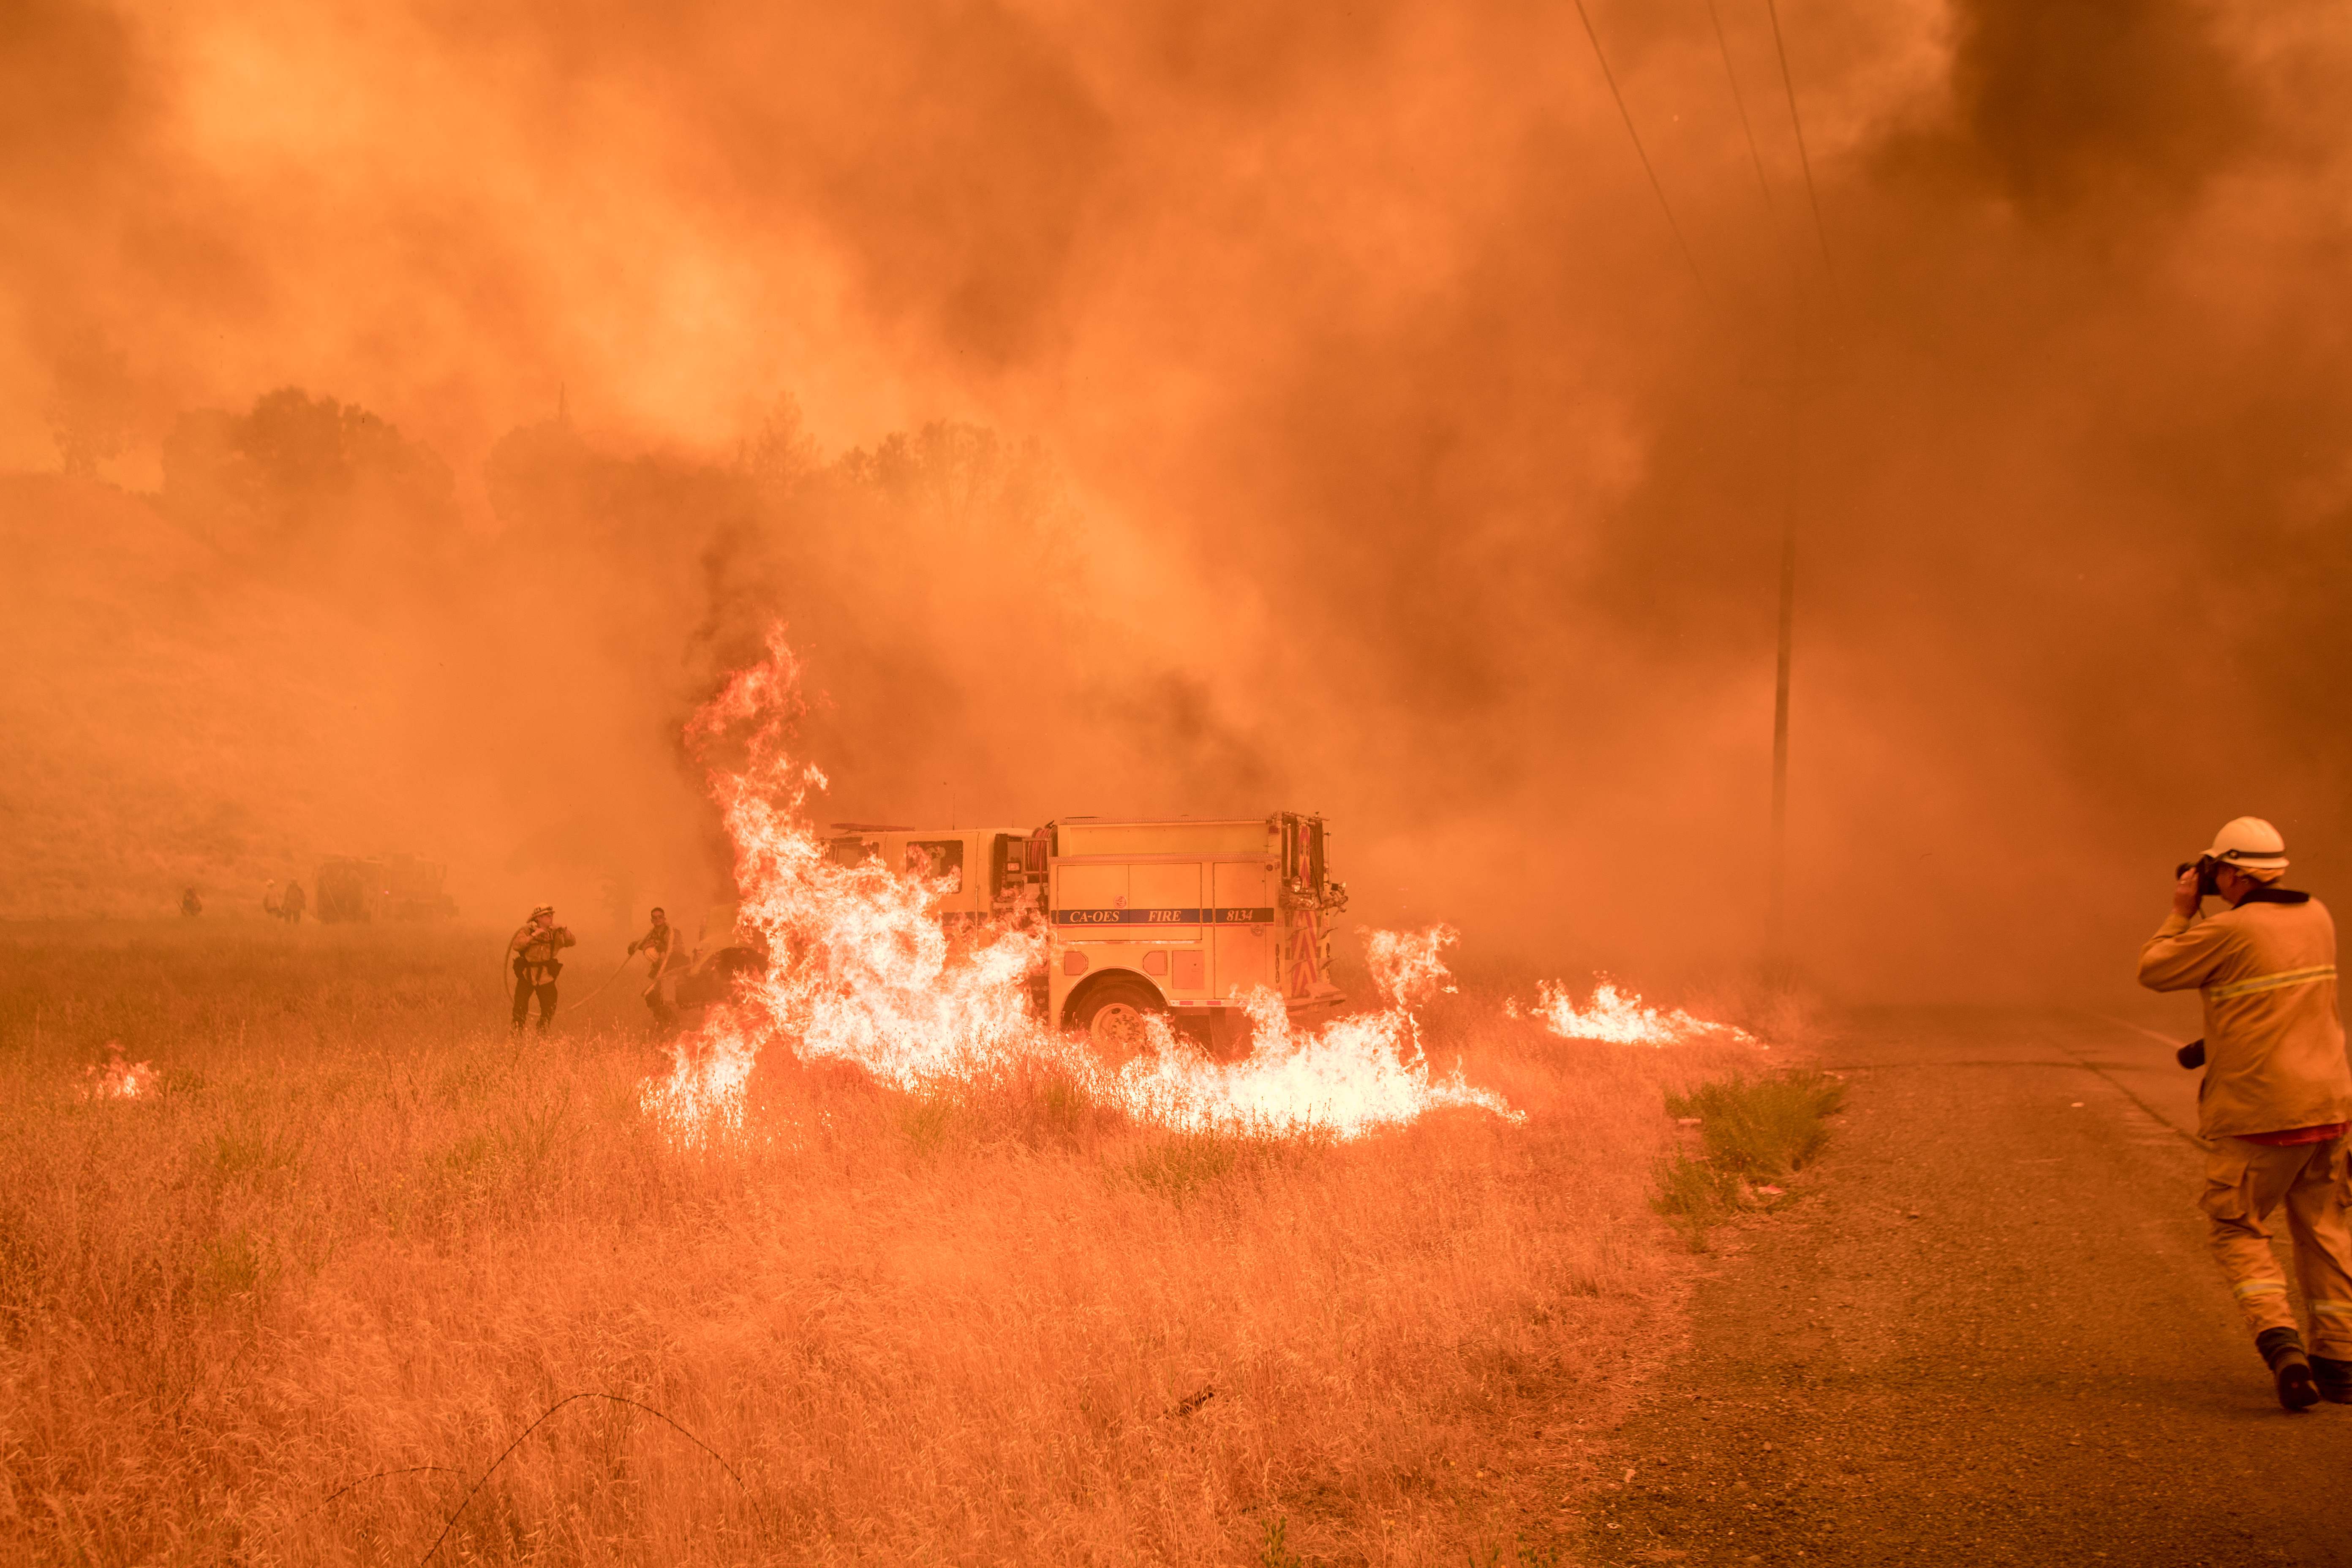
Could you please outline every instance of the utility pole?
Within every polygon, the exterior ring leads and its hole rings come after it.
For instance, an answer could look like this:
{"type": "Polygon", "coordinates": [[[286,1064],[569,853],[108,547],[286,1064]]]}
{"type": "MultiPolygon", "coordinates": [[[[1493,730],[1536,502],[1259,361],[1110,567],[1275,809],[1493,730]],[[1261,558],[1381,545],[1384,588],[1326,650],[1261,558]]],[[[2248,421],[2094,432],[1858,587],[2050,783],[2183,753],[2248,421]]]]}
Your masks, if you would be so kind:
{"type": "Polygon", "coordinates": [[[1767,970],[1777,978],[1785,975],[1791,963],[1786,939],[1787,813],[1794,610],[1797,572],[1800,494],[1802,479],[1801,437],[1803,368],[1800,363],[1798,314],[1803,308],[1801,296],[1792,299],[1785,410],[1783,510],[1780,563],[1769,861],[1769,894],[1765,954],[1767,970]]]}
{"type": "Polygon", "coordinates": [[[1769,966],[1776,972],[1786,967],[1788,957],[1784,937],[1787,787],[1794,597],[1796,576],[1796,510],[1792,487],[1784,512],[1780,565],[1771,786],[1769,917],[1767,953],[1769,966]]]}

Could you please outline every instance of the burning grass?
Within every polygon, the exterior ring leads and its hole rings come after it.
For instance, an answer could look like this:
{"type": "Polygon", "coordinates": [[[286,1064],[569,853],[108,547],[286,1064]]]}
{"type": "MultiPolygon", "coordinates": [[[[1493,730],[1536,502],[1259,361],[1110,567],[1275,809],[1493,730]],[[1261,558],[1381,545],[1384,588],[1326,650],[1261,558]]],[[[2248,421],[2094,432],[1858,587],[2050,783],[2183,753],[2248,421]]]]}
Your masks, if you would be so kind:
{"type": "MultiPolygon", "coordinates": [[[[1598,976],[1591,999],[1580,1007],[1564,983],[1538,981],[1536,1004],[1527,1014],[1562,1038],[1621,1044],[1661,1047],[1707,1039],[1737,1044],[1760,1044],[1752,1035],[1738,1026],[1698,1017],[1686,1009],[1653,1005],[1604,976],[1598,976]]],[[[1512,998],[1505,1003],[1506,1015],[1519,1016],[1519,1005],[1512,998]]]]}
{"type": "Polygon", "coordinates": [[[126,1062],[119,1042],[108,1042],[108,1060],[85,1068],[77,1093],[85,1100],[130,1099],[154,1092],[156,1081],[152,1064],[126,1062]]]}
{"type": "Polygon", "coordinates": [[[1087,1098],[1139,1121],[1203,1131],[1319,1131],[1345,1138],[1410,1122],[1436,1110],[1474,1107],[1516,1121],[1519,1116],[1494,1094],[1433,1069],[1423,1047],[1419,1010],[1452,989],[1443,953],[1456,933],[1441,924],[1418,932],[1367,931],[1362,945],[1378,1007],[1308,1027],[1295,1024],[1281,995],[1262,984],[1234,998],[1248,1016],[1253,1048],[1240,1061],[1213,1061],[1181,1045],[1164,1018],[1146,1020],[1147,1047],[1125,1062],[1105,1063],[1061,1035],[1031,1008],[1025,979],[1046,960],[1046,927],[1015,909],[950,936],[933,913],[947,886],[870,860],[843,865],[830,856],[808,812],[810,796],[826,786],[822,769],[800,753],[795,726],[805,708],[798,660],[777,626],[763,658],[736,672],[686,728],[734,846],[740,917],[775,961],[739,982],[731,1005],[714,1013],[673,1052],[670,1069],[646,1088],[646,1107],[687,1144],[730,1143],[745,1127],[742,1097],[761,1051],[778,1046],[802,1058],[853,1062],[898,1089],[921,1092],[999,1075],[1019,1064],[1047,1067],[1087,1098]]]}
{"type": "Polygon", "coordinates": [[[414,1563],[514,1435],[570,1393],[607,1392],[664,1412],[734,1469],[641,1409],[596,1398],[562,1408],[513,1453],[459,1516],[436,1563],[1251,1563],[1276,1521],[1297,1559],[1433,1563],[1552,1540],[1575,1471],[1563,1429],[1601,1416],[1672,1302],[1679,1267],[1647,1200],[1676,1135],[1663,1101],[1755,1059],[1722,1043],[1637,1048],[1560,1040],[1483,993],[1438,998],[1419,1020],[1429,1058],[1526,1116],[1451,1107],[1355,1138],[1152,1123],[1047,1058],[1007,1052],[986,1071],[906,1089],[856,1065],[770,1048],[744,1079],[743,1134],[724,1149],[680,1143],[640,1093],[661,1059],[601,1005],[548,1039],[504,1035],[494,935],[177,926],[106,931],[19,928],[0,968],[0,1380],[1,1556],[92,1562],[414,1563]],[[110,1039],[154,1069],[152,1093],[96,1100],[75,1092],[110,1039]]]}

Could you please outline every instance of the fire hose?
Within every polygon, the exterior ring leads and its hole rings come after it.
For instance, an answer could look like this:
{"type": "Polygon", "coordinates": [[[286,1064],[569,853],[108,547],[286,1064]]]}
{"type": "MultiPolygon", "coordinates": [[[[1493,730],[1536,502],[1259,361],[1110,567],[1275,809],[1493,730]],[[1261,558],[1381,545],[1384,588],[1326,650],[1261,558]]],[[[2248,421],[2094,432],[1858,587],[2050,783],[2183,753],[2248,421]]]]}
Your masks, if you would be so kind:
{"type": "MultiPolygon", "coordinates": [[[[587,994],[572,1005],[574,1010],[582,1008],[605,989],[627,969],[636,954],[625,954],[618,967],[587,994]]],[[[514,996],[513,968],[511,961],[512,949],[509,949],[502,956],[509,961],[502,963],[502,989],[510,1006],[514,996]]]]}
{"type": "Polygon", "coordinates": [[[576,1008],[583,1007],[625,971],[636,955],[628,953],[624,958],[620,965],[593,990],[572,1005],[576,1008]]]}

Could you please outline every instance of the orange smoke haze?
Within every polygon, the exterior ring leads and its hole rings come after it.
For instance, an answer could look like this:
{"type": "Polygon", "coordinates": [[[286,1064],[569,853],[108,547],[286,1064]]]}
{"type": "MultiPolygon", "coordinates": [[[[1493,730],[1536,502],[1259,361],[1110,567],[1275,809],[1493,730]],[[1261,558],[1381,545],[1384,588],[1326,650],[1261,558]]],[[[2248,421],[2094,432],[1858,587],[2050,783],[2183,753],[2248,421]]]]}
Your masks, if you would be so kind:
{"type": "Polygon", "coordinates": [[[2122,988],[2171,864],[2240,811],[2273,816],[2323,895],[2345,861],[2347,460],[2345,23],[2325,9],[2158,0],[1780,5],[1820,231],[1762,0],[1661,7],[1587,0],[1697,276],[1662,215],[1573,6],[1143,5],[119,6],[28,0],[0,19],[0,539],[6,548],[0,915],[163,912],[190,881],[222,912],[331,853],[411,849],[447,862],[467,917],[495,921],[531,900],[697,909],[727,865],[679,725],[782,618],[821,693],[805,745],[834,778],[831,816],[1033,824],[1055,814],[1323,809],[1366,922],[1453,921],[1481,950],[1563,973],[1748,962],[1763,927],[1776,580],[1784,508],[1796,497],[1801,558],[1791,788],[1791,948],[1845,994],[2102,994],[2122,988]]]}

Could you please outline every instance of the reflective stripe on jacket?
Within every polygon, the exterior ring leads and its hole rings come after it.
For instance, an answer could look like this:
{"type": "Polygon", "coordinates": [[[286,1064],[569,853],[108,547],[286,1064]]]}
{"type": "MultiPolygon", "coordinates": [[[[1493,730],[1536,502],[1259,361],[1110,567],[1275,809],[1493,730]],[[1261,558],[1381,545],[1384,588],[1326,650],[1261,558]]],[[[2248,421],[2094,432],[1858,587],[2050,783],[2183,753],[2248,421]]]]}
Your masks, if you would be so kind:
{"type": "Polygon", "coordinates": [[[2139,965],[2140,984],[2159,992],[2198,988],[2202,994],[2208,1068],[2200,1092],[2200,1131],[2208,1137],[2286,1131],[2352,1120],[2352,1079],[2338,1009],[2333,919],[2320,900],[2281,889],[2262,889],[2238,906],[2200,920],[2173,914],[2143,946],[2139,965]]]}

